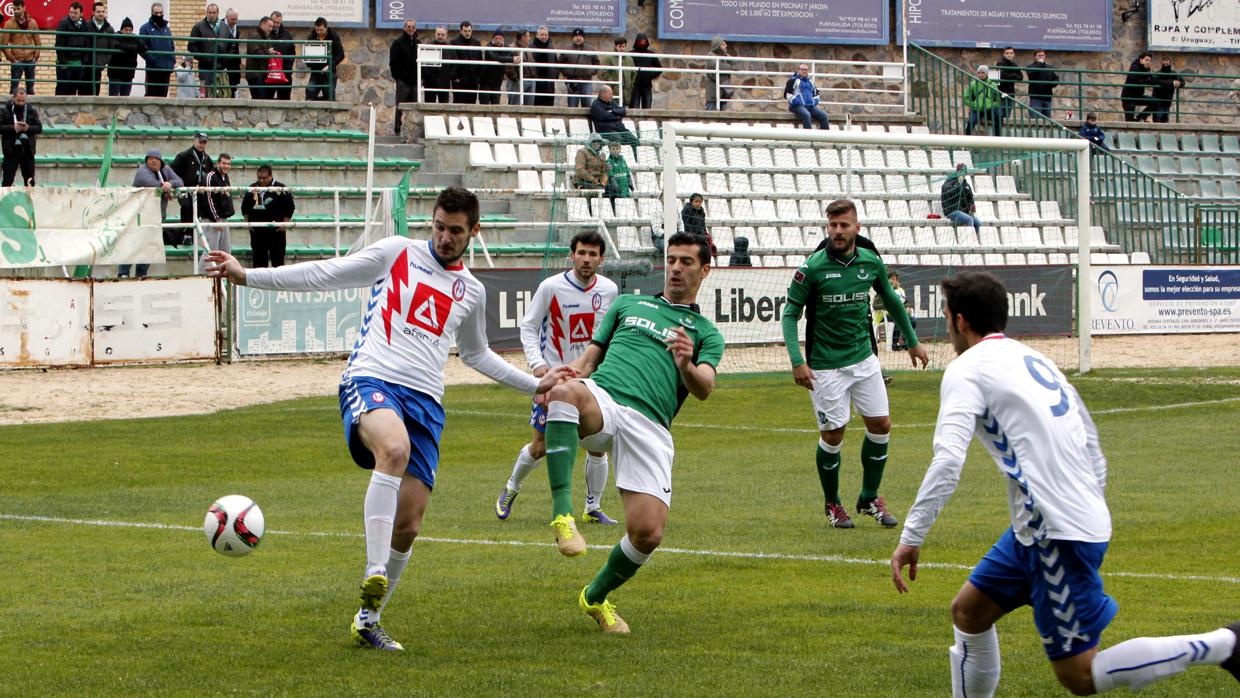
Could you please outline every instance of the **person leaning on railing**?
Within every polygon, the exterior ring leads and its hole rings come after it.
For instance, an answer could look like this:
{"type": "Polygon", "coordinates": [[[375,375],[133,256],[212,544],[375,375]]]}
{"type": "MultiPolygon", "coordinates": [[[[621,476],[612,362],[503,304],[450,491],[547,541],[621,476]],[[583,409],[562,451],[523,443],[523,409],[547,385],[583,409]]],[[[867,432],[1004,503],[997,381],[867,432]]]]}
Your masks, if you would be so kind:
{"type": "Polygon", "coordinates": [[[56,29],[55,45],[56,61],[56,95],[89,95],[90,81],[88,64],[90,60],[89,51],[91,40],[83,15],[83,5],[76,1],[70,4],[67,16],[61,20],[56,29]]]}
{"type": "Polygon", "coordinates": [[[92,17],[86,24],[87,30],[91,35],[91,50],[89,54],[89,96],[98,96],[102,83],[103,72],[110,62],[113,54],[115,30],[107,19],[107,6],[102,2],[94,2],[92,17]]]}
{"type": "Polygon", "coordinates": [[[11,64],[10,94],[15,93],[20,80],[24,77],[26,82],[26,90],[29,95],[35,95],[35,68],[41,54],[41,41],[38,32],[40,28],[37,21],[27,13],[24,0],[14,0],[11,7],[14,15],[4,22],[3,28],[14,33],[4,35],[3,42],[9,46],[3,50],[3,55],[11,64]]]}
{"type": "Polygon", "coordinates": [[[3,187],[10,187],[15,179],[15,173],[20,169],[22,176],[22,186],[33,186],[35,182],[35,166],[36,140],[43,130],[37,109],[28,103],[25,88],[19,85],[11,98],[0,110],[0,144],[3,154],[3,187]]]}
{"type": "Polygon", "coordinates": [[[1170,57],[1163,57],[1161,63],[1161,69],[1152,75],[1155,81],[1151,96],[1153,112],[1152,121],[1156,123],[1168,123],[1170,108],[1175,99],[1176,91],[1184,87],[1185,83],[1184,77],[1173,69],[1170,57]]]}
{"type": "Polygon", "coordinates": [[[629,53],[632,64],[638,70],[626,72],[626,94],[630,95],[628,107],[632,108],[649,109],[653,102],[653,82],[662,74],[662,65],[660,59],[656,56],[646,54],[653,54],[648,37],[643,33],[638,33],[635,38],[633,50],[629,53]],[[629,79],[630,75],[632,81],[630,86],[629,79]]]}
{"type": "MultiPolygon", "coordinates": [[[[160,189],[161,222],[166,218],[168,201],[174,197],[173,189],[184,186],[184,182],[164,161],[159,149],[149,149],[146,154],[143,163],[139,164],[131,186],[155,188],[160,189]]],[[[164,244],[177,244],[181,243],[180,234],[169,229],[164,229],[164,244]]],[[[150,264],[137,264],[137,278],[143,278],[147,276],[150,264]]],[[[129,276],[132,265],[119,265],[118,270],[118,279],[129,276]]]]}
{"type": "Polygon", "coordinates": [[[241,51],[239,19],[239,13],[231,8],[226,11],[225,19],[220,28],[220,39],[218,45],[217,52],[224,55],[219,57],[217,65],[224,78],[216,77],[216,90],[221,97],[234,97],[241,78],[241,51]]]}
{"type": "Polygon", "coordinates": [[[493,31],[489,46],[491,50],[485,54],[486,59],[494,62],[494,65],[481,66],[479,72],[479,86],[478,103],[496,105],[500,104],[501,88],[504,80],[506,67],[514,64],[515,54],[511,51],[494,50],[505,47],[505,38],[502,30],[498,29],[493,31]]]}
{"type": "Polygon", "coordinates": [[[599,72],[598,79],[610,87],[615,98],[619,99],[621,84],[624,79],[621,75],[619,70],[627,50],[627,37],[617,35],[614,39],[613,53],[600,58],[600,65],[605,68],[599,72]]]}
{"type": "Polygon", "coordinates": [[[206,6],[204,18],[193,25],[190,32],[191,39],[187,45],[187,49],[197,63],[199,74],[199,95],[205,97],[215,81],[217,43],[222,23],[219,17],[218,4],[212,3],[206,6]]]}
{"type": "Polygon", "coordinates": [[[395,83],[395,97],[394,134],[401,135],[402,117],[400,105],[404,103],[416,103],[418,99],[418,48],[417,25],[414,19],[405,19],[401,33],[394,40],[389,49],[389,69],[395,83]]]}
{"type": "MultiPolygon", "coordinates": [[[[527,69],[525,73],[534,79],[534,89],[535,95],[532,100],[532,106],[554,106],[554,102],[556,89],[554,79],[558,73],[557,68],[540,66],[527,69]]],[[[552,47],[548,26],[539,26],[531,44],[531,48],[548,50],[552,47]]],[[[540,52],[527,54],[532,62],[541,63],[554,63],[554,54],[540,52]]],[[[531,101],[525,103],[530,106],[531,101]]]]}
{"type": "Polygon", "coordinates": [[[252,41],[246,44],[247,48],[247,67],[246,80],[251,98],[257,100],[268,100],[276,98],[267,82],[270,73],[269,68],[271,59],[280,57],[271,41],[272,21],[270,17],[264,16],[260,20],[252,41]]]}
{"type": "MultiPolygon", "coordinates": [[[[481,65],[465,63],[457,63],[450,66],[449,71],[452,77],[453,103],[464,104],[477,104],[481,65]]],[[[459,34],[450,43],[454,48],[450,53],[451,59],[466,61],[479,61],[483,59],[480,41],[473,36],[472,22],[464,21],[459,24],[459,34]]]]}
{"type": "Polygon", "coordinates": [[[974,127],[984,120],[990,120],[993,136],[999,136],[1003,117],[1003,96],[996,83],[990,80],[988,66],[979,65],[976,72],[976,79],[970,81],[965,90],[963,99],[970,112],[964,128],[965,135],[971,135],[974,127]]]}
{"type": "Polygon", "coordinates": [[[130,96],[136,69],[138,56],[147,54],[145,44],[133,32],[134,26],[130,18],[126,17],[122,20],[120,32],[114,37],[114,51],[107,69],[109,89],[108,96],[130,96]]]}
{"type": "Polygon", "coordinates": [[[269,14],[272,24],[271,37],[274,49],[281,55],[281,65],[284,76],[284,80],[269,86],[269,93],[272,99],[286,101],[291,99],[293,76],[292,72],[294,65],[296,53],[293,36],[287,27],[283,25],[283,17],[281,11],[274,10],[269,14]]]}
{"type": "MultiPolygon", "coordinates": [[[[577,66],[570,68],[561,68],[561,74],[566,80],[566,106],[572,108],[582,108],[590,106],[590,85],[589,81],[597,72],[599,61],[597,56],[575,53],[559,54],[558,61],[562,64],[577,66]]],[[[573,51],[585,51],[585,31],[581,27],[573,30],[571,47],[573,51]]]]}
{"type": "MultiPolygon", "coordinates": [[[[731,82],[731,76],[721,69],[727,63],[722,60],[714,60],[708,59],[705,67],[707,72],[703,78],[703,83],[705,90],[705,110],[710,111],[715,110],[724,111],[727,107],[727,102],[733,95],[732,88],[722,86],[731,82]],[[716,61],[720,72],[716,72],[716,61]]],[[[728,57],[728,45],[726,39],[721,36],[714,36],[711,41],[710,56],[721,57],[728,57]]]]}
{"type": "Polygon", "coordinates": [[[172,73],[175,67],[175,48],[170,27],[164,16],[164,8],[162,3],[152,3],[150,19],[140,27],[139,34],[146,47],[146,58],[145,75],[146,85],[145,94],[149,97],[166,97],[172,73]]]}
{"type": "Polygon", "coordinates": [[[504,71],[504,91],[507,96],[507,105],[522,105],[523,97],[528,99],[532,88],[532,81],[526,80],[522,83],[521,65],[523,52],[519,49],[528,48],[531,35],[528,30],[517,29],[514,35],[514,41],[513,46],[518,50],[514,52],[512,61],[506,64],[504,71]]]}
{"type": "Polygon", "coordinates": [[[1132,122],[1143,121],[1152,115],[1153,107],[1146,98],[1146,89],[1155,83],[1151,73],[1152,55],[1147,52],[1141,52],[1129,67],[1121,93],[1121,104],[1126,122],[1132,122]],[[1139,112],[1144,103],[1145,109],[1139,112]]]}
{"type": "Polygon", "coordinates": [[[329,28],[327,20],[323,17],[318,17],[308,36],[309,41],[329,43],[329,55],[321,58],[302,58],[309,69],[308,80],[305,95],[306,101],[335,101],[338,66],[345,58],[345,53],[341,39],[335,31],[329,28]]]}
{"type": "MultiPolygon", "coordinates": [[[[448,103],[451,84],[451,68],[440,61],[434,61],[429,60],[422,66],[422,86],[426,103],[448,103]]],[[[437,47],[441,58],[449,58],[447,31],[444,26],[437,26],[434,30],[433,40],[429,44],[437,47]]]]}

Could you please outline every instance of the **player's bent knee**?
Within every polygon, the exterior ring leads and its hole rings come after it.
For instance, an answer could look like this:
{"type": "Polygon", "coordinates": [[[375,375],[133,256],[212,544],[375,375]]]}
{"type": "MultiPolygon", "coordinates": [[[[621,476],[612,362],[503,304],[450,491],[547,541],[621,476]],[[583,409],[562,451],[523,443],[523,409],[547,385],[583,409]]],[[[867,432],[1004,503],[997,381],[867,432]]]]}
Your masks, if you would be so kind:
{"type": "Polygon", "coordinates": [[[990,628],[993,623],[992,619],[986,614],[980,612],[976,607],[957,596],[951,603],[951,614],[955,627],[966,633],[974,634],[984,632],[990,628]]]}
{"type": "Polygon", "coordinates": [[[845,430],[842,428],[837,430],[823,431],[820,432],[821,439],[826,443],[832,446],[837,446],[843,443],[845,430]]]}
{"type": "Polygon", "coordinates": [[[1078,696],[1090,696],[1096,693],[1092,677],[1088,671],[1083,676],[1078,673],[1070,675],[1058,674],[1058,680],[1071,694],[1078,696]]]}
{"type": "Polygon", "coordinates": [[[390,442],[375,445],[371,450],[374,457],[377,469],[388,474],[398,474],[403,473],[408,463],[410,455],[410,445],[406,442],[390,442]]]}
{"type": "Polygon", "coordinates": [[[554,401],[563,402],[574,405],[578,405],[581,393],[585,388],[581,383],[573,381],[556,385],[549,391],[548,395],[549,401],[554,401]]]}
{"type": "Polygon", "coordinates": [[[532,442],[527,448],[530,457],[536,460],[543,458],[546,454],[545,442],[532,442]]]}
{"type": "Polygon", "coordinates": [[[653,527],[633,526],[628,531],[629,539],[635,548],[644,553],[651,553],[660,545],[663,537],[663,532],[662,527],[653,527]]]}
{"type": "Polygon", "coordinates": [[[889,416],[881,416],[883,417],[867,418],[864,421],[868,432],[877,435],[882,435],[890,433],[892,426],[892,422],[889,416]]]}

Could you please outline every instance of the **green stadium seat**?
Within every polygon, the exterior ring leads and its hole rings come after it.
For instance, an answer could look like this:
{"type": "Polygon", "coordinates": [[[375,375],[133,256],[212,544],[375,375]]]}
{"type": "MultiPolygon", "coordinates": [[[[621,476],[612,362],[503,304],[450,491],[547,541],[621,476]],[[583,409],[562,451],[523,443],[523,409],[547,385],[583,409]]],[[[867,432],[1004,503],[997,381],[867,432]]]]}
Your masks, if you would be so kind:
{"type": "Polygon", "coordinates": [[[1235,135],[1223,135],[1221,139],[1222,151],[1229,154],[1240,154],[1240,139],[1235,135]]]}
{"type": "Polygon", "coordinates": [[[1159,137],[1159,150],[1166,152],[1178,152],[1180,149],[1178,141],[1177,134],[1173,133],[1162,133],[1159,137]]]}
{"type": "Polygon", "coordinates": [[[1196,175],[1201,174],[1201,169],[1199,161],[1195,156],[1187,156],[1179,158],[1180,172],[1186,175],[1196,175]]]}
{"type": "Polygon", "coordinates": [[[1224,175],[1240,177],[1240,164],[1235,157],[1222,157],[1220,159],[1222,172],[1224,175]]]}
{"type": "Polygon", "coordinates": [[[1190,133],[1188,134],[1182,134],[1180,140],[1180,146],[1182,151],[1189,152],[1201,152],[1198,135],[1194,133],[1190,133]]]}
{"type": "Polygon", "coordinates": [[[1208,198],[1218,198],[1222,197],[1221,186],[1217,180],[1204,179],[1200,181],[1200,196],[1208,198]]]}
{"type": "Polygon", "coordinates": [[[1221,188],[1222,196],[1232,199],[1240,198],[1240,184],[1234,179],[1225,179],[1221,181],[1221,188]]]}
{"type": "Polygon", "coordinates": [[[1222,152],[1221,146],[1219,140],[1219,134],[1215,133],[1202,133],[1200,137],[1201,139],[1201,151],[1211,153],[1218,153],[1222,152]]]}
{"type": "Polygon", "coordinates": [[[1139,134],[1138,138],[1139,148],[1145,151],[1155,151],[1159,149],[1157,136],[1153,133],[1143,133],[1145,132],[1139,134]]]}
{"type": "Polygon", "coordinates": [[[1134,134],[1128,131],[1121,131],[1116,134],[1115,143],[1116,148],[1120,150],[1137,150],[1138,146],[1136,138],[1134,134]]]}
{"type": "Polygon", "coordinates": [[[1219,160],[1215,157],[1205,156],[1200,158],[1201,172],[1202,174],[1207,175],[1218,176],[1222,174],[1221,166],[1219,160]]]}

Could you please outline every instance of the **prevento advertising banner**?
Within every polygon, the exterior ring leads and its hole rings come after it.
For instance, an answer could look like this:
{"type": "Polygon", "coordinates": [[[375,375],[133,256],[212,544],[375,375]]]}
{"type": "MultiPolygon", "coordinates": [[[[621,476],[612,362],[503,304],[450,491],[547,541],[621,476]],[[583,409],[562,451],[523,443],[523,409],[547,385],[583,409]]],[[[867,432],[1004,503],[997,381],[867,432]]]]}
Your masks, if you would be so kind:
{"type": "Polygon", "coordinates": [[[885,0],[834,0],[830,2],[787,0],[659,0],[658,37],[666,38],[708,40],[717,35],[736,41],[794,43],[821,43],[886,45],[889,41],[889,3],[885,0]]]}
{"type": "MultiPolygon", "coordinates": [[[[966,3],[959,0],[898,0],[897,5],[897,25],[901,20],[899,1],[908,3],[908,34],[910,42],[926,46],[946,46],[972,48],[1000,48],[1008,46],[1023,49],[1110,51],[1112,46],[1111,28],[1113,4],[1108,0],[1040,0],[1036,2],[1013,2],[1009,0],[970,0],[966,3]]],[[[1047,60],[1054,66],[1054,58],[1047,60]]]]}
{"type": "Polygon", "coordinates": [[[235,310],[234,343],[241,356],[319,353],[347,353],[352,350],[359,330],[362,310],[368,294],[369,288],[304,292],[272,291],[234,286],[235,310]]]}
{"type": "Polygon", "coordinates": [[[567,32],[579,27],[588,32],[622,33],[625,28],[625,0],[523,0],[516,2],[506,2],[495,0],[457,0],[453,2],[430,2],[426,0],[377,0],[378,14],[376,21],[377,28],[401,28],[405,19],[417,20],[419,29],[429,29],[439,25],[446,26],[453,37],[461,21],[468,20],[475,26],[475,35],[485,46],[490,36],[479,36],[477,30],[501,27],[534,29],[541,25],[547,25],[552,31],[567,32]]]}
{"type": "Polygon", "coordinates": [[[1092,334],[1145,334],[1240,332],[1240,268],[1189,267],[1100,266],[1092,268],[1092,334]]]}
{"type": "Polygon", "coordinates": [[[1209,52],[1240,52],[1240,4],[1233,0],[1148,0],[1147,42],[1149,50],[1163,50],[1209,52]]]}

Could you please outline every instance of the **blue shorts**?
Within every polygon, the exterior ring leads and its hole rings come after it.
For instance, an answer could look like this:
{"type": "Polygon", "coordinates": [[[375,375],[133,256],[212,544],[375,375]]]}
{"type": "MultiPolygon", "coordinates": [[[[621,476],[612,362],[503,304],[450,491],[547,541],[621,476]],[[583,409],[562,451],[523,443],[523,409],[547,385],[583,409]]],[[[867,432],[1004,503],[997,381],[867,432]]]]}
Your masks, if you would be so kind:
{"type": "Polygon", "coordinates": [[[532,403],[531,414],[529,422],[531,427],[541,433],[545,433],[546,428],[547,414],[546,408],[536,403],[532,403]]]}
{"type": "Polygon", "coordinates": [[[1012,530],[1008,529],[976,566],[968,580],[996,604],[1008,612],[1027,604],[1033,607],[1034,621],[1048,656],[1052,661],[1071,657],[1097,646],[1102,632],[1116,615],[1118,604],[1104,592],[1099,570],[1108,544],[1057,540],[1026,546],[1017,540],[1012,530]]]}
{"type": "Polygon", "coordinates": [[[346,377],[340,385],[339,396],[345,439],[355,463],[364,469],[374,469],[375,463],[374,456],[362,442],[356,427],[362,414],[377,409],[392,409],[403,420],[410,441],[410,454],[406,472],[424,483],[430,488],[434,487],[439,458],[439,442],[444,424],[444,411],[441,405],[430,396],[401,385],[370,377],[346,377]]]}

